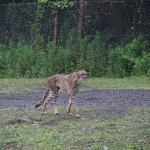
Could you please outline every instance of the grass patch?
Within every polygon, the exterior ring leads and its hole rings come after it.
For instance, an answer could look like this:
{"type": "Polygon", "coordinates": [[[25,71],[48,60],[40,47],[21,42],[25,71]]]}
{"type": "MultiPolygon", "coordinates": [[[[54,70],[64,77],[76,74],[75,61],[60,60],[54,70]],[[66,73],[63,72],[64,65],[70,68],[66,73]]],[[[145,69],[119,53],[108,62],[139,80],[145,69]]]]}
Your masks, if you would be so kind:
{"type": "Polygon", "coordinates": [[[91,78],[87,80],[87,81],[83,83],[84,86],[88,88],[86,89],[150,89],[150,79],[147,77],[143,76],[141,77],[137,77],[121,78],[91,78]]]}
{"type": "MultiPolygon", "coordinates": [[[[83,82],[81,88],[81,90],[85,90],[100,89],[150,89],[150,80],[148,77],[142,76],[144,77],[139,77],[121,78],[90,78],[83,82]]],[[[31,79],[22,78],[18,79],[0,79],[0,92],[6,92],[6,93],[10,92],[17,93],[34,91],[36,92],[45,90],[47,82],[47,79],[35,78],[31,79]]]]}
{"type": "Polygon", "coordinates": [[[90,108],[81,107],[79,108],[81,116],[80,120],[73,115],[67,115],[64,107],[58,107],[60,114],[55,116],[52,112],[51,105],[47,115],[41,115],[41,109],[34,110],[36,109],[28,108],[19,110],[14,108],[2,109],[0,111],[0,136],[1,134],[0,143],[0,149],[2,150],[9,149],[14,150],[19,149],[30,150],[28,149],[37,150],[47,149],[58,150],[71,150],[75,149],[82,150],[94,150],[101,149],[105,146],[112,150],[117,150],[115,149],[124,150],[149,150],[150,146],[150,108],[137,108],[127,109],[123,112],[118,111],[114,111],[114,113],[109,113],[108,109],[99,107],[88,107],[90,108]]]}
{"type": "Polygon", "coordinates": [[[9,93],[7,92],[17,93],[28,92],[33,91],[37,92],[41,90],[46,87],[47,79],[29,78],[31,79],[24,78],[21,78],[17,79],[0,79],[0,92],[4,92],[9,93]]]}
{"type": "MultiPolygon", "coordinates": [[[[18,149],[29,150],[41,150],[45,149],[58,150],[92,150],[105,149],[102,147],[106,146],[111,150],[150,150],[150,107],[130,108],[125,108],[122,110],[116,108],[88,107],[80,107],[79,109],[81,116],[80,120],[73,115],[67,115],[64,107],[58,107],[60,114],[56,115],[53,114],[51,106],[48,106],[48,115],[41,115],[41,108],[38,109],[30,108],[21,109],[13,108],[0,109],[0,150],[4,150],[9,149],[14,150],[18,149]],[[111,109],[117,109],[114,111],[111,109]]],[[[103,89],[150,89],[150,82],[149,78],[145,77],[133,77],[129,78],[118,79],[102,78],[91,78],[84,82],[80,90],[103,89]]],[[[0,92],[11,92],[15,93],[35,91],[40,91],[46,88],[46,79],[22,79],[0,79],[0,92]]]]}

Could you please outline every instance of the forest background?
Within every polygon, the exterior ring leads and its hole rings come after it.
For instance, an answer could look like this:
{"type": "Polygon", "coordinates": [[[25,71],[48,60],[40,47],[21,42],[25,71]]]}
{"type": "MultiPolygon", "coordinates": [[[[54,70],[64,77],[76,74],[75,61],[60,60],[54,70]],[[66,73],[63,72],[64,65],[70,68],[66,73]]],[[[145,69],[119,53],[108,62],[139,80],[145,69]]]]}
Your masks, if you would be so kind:
{"type": "Polygon", "coordinates": [[[135,1],[123,0],[117,1],[111,0],[105,1],[101,0],[78,0],[74,1],[62,0],[10,0],[12,1],[5,0],[1,0],[0,5],[0,67],[0,78],[14,78],[27,77],[25,78],[46,77],[58,73],[69,73],[84,68],[88,72],[90,77],[117,77],[140,76],[146,76],[150,77],[150,30],[149,26],[150,20],[150,11],[149,6],[150,1],[144,0],[135,1]]]}

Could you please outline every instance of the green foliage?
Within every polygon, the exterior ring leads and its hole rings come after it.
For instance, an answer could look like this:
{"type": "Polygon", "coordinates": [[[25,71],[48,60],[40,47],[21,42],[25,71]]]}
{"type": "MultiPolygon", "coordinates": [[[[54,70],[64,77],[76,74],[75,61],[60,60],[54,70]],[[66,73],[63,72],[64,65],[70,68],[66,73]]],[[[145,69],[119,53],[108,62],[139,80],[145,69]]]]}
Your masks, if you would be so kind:
{"type": "Polygon", "coordinates": [[[0,78],[9,77],[17,78],[20,77],[25,77],[29,78],[34,77],[46,77],[58,73],[69,73],[84,68],[88,73],[90,77],[99,77],[103,76],[116,77],[123,77],[135,75],[141,76],[142,75],[150,76],[150,57],[149,42],[141,36],[132,40],[130,43],[124,46],[120,46],[113,48],[106,43],[102,38],[98,32],[92,40],[86,36],[81,39],[78,36],[77,32],[72,30],[69,34],[69,38],[65,41],[61,42],[57,45],[54,44],[54,42],[48,42],[47,44],[43,41],[36,45],[36,47],[41,47],[40,49],[36,50],[34,45],[30,46],[23,42],[19,42],[16,46],[12,42],[7,46],[0,44],[0,78]],[[43,49],[41,45],[44,45],[43,49]]]}
{"type": "Polygon", "coordinates": [[[4,76],[5,72],[5,65],[4,54],[5,49],[6,51],[6,46],[1,44],[0,45],[0,78],[4,76]]]}
{"type": "Polygon", "coordinates": [[[65,8],[72,7],[74,3],[73,2],[69,2],[69,0],[63,0],[56,2],[52,2],[52,5],[51,5],[54,10],[57,8],[64,9],[65,8]]]}
{"type": "Polygon", "coordinates": [[[107,75],[110,76],[122,77],[127,76],[127,69],[128,63],[126,59],[124,57],[124,52],[123,48],[118,46],[119,47],[114,48],[116,49],[111,49],[109,53],[109,65],[107,75]]]}
{"type": "Polygon", "coordinates": [[[109,55],[109,64],[108,71],[109,75],[112,75],[116,77],[122,77],[134,75],[146,75],[148,72],[150,65],[150,55],[149,42],[142,37],[143,36],[138,36],[140,37],[136,38],[130,43],[123,47],[121,47],[119,46],[114,49],[111,49],[109,55]]]}
{"type": "Polygon", "coordinates": [[[135,65],[133,67],[133,73],[136,75],[148,75],[149,77],[150,73],[149,75],[150,61],[150,53],[145,53],[147,52],[143,51],[142,56],[135,59],[135,65]]]}
{"type": "Polygon", "coordinates": [[[23,44],[25,43],[18,43],[15,48],[14,46],[11,42],[10,44],[7,51],[4,53],[6,53],[5,56],[5,77],[25,77],[31,69],[32,63],[33,65],[36,59],[34,52],[31,47],[28,47],[30,46],[23,44]]]}
{"type": "MultiPolygon", "coordinates": [[[[72,37],[72,35],[71,34],[68,40],[67,39],[66,49],[70,50],[71,59],[72,67],[75,69],[80,69],[84,68],[85,69],[89,72],[89,76],[95,76],[93,77],[99,76],[103,76],[105,75],[107,62],[108,50],[107,46],[104,40],[103,41],[99,33],[97,32],[94,39],[91,41],[88,36],[82,39],[78,38],[78,36],[72,37]]],[[[76,33],[71,33],[74,34],[76,33]]],[[[72,68],[71,70],[73,70],[72,68]]]]}
{"type": "Polygon", "coordinates": [[[90,67],[89,70],[91,76],[104,76],[106,72],[106,68],[108,63],[108,46],[107,46],[105,41],[102,38],[99,33],[100,32],[97,32],[94,39],[92,41],[89,45],[88,50],[89,54],[88,55],[89,60],[88,61],[88,66],[90,67]]]}

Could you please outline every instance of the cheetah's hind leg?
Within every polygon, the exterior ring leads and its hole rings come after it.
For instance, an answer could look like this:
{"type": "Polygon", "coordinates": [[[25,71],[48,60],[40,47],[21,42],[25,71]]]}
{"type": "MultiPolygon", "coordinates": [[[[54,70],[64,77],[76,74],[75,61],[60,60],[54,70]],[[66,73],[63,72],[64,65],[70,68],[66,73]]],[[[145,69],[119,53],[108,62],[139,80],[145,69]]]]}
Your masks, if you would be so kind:
{"type": "Polygon", "coordinates": [[[46,98],[43,105],[42,112],[43,114],[47,114],[48,113],[44,110],[46,110],[46,106],[49,101],[52,100],[52,96],[51,91],[48,96],[48,98],[46,98]]]}
{"type": "Polygon", "coordinates": [[[45,100],[46,99],[49,92],[49,88],[47,87],[46,91],[43,96],[42,100],[37,104],[36,103],[35,108],[39,107],[41,104],[42,106],[42,104],[45,100]]]}

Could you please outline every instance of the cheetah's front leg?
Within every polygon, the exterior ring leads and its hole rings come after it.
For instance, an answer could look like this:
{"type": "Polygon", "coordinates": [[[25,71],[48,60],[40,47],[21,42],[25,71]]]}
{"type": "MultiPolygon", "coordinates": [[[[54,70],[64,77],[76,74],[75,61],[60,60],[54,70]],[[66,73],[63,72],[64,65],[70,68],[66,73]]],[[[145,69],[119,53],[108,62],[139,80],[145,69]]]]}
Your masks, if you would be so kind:
{"type": "Polygon", "coordinates": [[[70,98],[69,101],[67,108],[67,112],[68,114],[72,114],[70,111],[71,106],[72,102],[70,98]]]}
{"type": "Polygon", "coordinates": [[[78,117],[80,117],[79,112],[74,99],[72,101],[75,111],[75,115],[78,117]]]}
{"type": "Polygon", "coordinates": [[[53,95],[54,103],[54,114],[58,114],[59,113],[56,106],[56,102],[58,93],[58,91],[53,95]]]}
{"type": "Polygon", "coordinates": [[[57,114],[59,113],[56,106],[56,99],[54,102],[54,114],[58,115],[57,114]]]}
{"type": "Polygon", "coordinates": [[[73,104],[75,111],[75,115],[78,117],[80,117],[79,112],[74,99],[74,96],[70,96],[69,103],[67,109],[67,113],[70,114],[71,103],[72,104],[73,104]]]}

